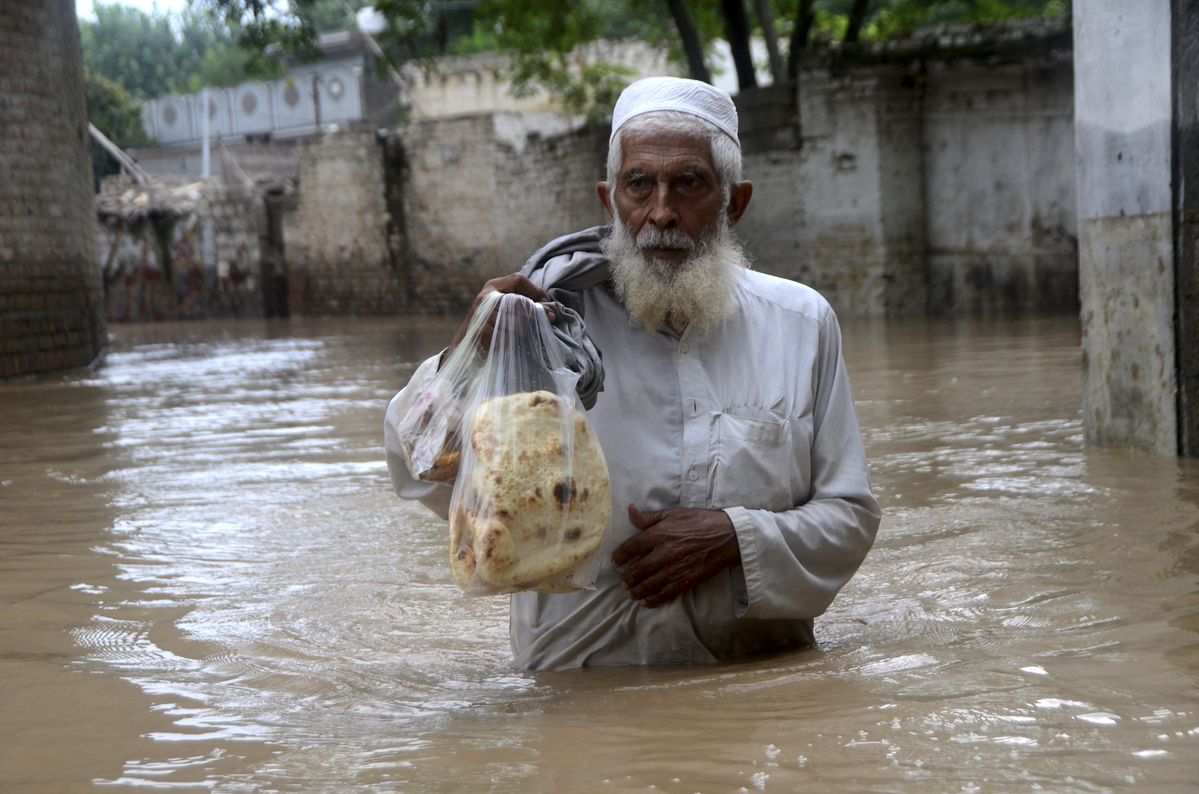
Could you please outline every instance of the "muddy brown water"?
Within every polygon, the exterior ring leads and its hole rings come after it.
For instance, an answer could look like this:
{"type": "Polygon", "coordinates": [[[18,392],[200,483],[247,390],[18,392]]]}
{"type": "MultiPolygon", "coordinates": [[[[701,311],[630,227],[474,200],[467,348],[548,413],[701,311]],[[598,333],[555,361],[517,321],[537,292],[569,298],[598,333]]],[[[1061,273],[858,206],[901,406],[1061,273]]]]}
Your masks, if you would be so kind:
{"type": "Polygon", "coordinates": [[[819,649],[713,667],[530,674],[508,669],[505,599],[463,599],[449,580],[442,523],[390,493],[380,448],[382,409],[421,358],[445,343],[455,323],[430,320],[249,322],[114,326],[112,352],[100,370],[0,387],[0,790],[26,792],[129,788],[230,791],[949,791],[1184,791],[1199,778],[1199,465],[1126,451],[1086,448],[1080,414],[1081,354],[1075,320],[846,322],[846,350],[885,520],[867,564],[818,625],[819,649]]]}

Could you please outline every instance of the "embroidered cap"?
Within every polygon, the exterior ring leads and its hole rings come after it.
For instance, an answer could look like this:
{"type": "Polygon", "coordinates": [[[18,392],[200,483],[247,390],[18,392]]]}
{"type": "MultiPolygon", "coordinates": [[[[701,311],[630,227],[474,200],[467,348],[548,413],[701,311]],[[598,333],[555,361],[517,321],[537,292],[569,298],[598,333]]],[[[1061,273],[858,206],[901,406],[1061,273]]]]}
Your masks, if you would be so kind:
{"type": "Polygon", "coordinates": [[[610,143],[619,129],[634,117],[656,111],[676,111],[689,114],[708,121],[730,137],[739,146],[737,109],[728,93],[707,83],[678,77],[660,76],[641,79],[627,86],[619,97],[613,112],[612,127],[610,143]]]}

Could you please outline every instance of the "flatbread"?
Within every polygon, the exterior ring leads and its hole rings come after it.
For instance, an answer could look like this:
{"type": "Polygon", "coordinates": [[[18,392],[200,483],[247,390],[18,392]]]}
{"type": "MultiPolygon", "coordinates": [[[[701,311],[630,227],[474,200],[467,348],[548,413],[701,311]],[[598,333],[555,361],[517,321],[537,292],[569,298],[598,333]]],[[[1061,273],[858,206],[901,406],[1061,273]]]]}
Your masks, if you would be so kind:
{"type": "Polygon", "coordinates": [[[610,479],[600,444],[581,413],[549,391],[539,391],[499,397],[482,403],[475,413],[468,433],[474,463],[456,508],[451,513],[451,567],[456,583],[470,591],[473,576],[501,588],[564,592],[575,588],[563,574],[578,565],[600,546],[611,515],[610,479]]]}
{"type": "Polygon", "coordinates": [[[470,528],[470,523],[463,506],[455,507],[450,519],[451,540],[450,547],[450,560],[451,572],[455,581],[459,587],[465,590],[469,589],[476,567],[473,549],[473,532],[470,528]]]}

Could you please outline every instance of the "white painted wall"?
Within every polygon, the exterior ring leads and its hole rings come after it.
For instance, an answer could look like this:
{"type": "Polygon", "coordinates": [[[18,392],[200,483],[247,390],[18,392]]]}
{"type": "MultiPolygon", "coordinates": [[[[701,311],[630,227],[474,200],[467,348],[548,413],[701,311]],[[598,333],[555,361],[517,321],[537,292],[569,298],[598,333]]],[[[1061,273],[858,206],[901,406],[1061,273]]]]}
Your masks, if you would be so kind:
{"type": "MultiPolygon", "coordinates": [[[[364,114],[361,79],[365,60],[360,53],[326,60],[316,64],[296,66],[287,76],[275,81],[251,81],[232,88],[208,88],[210,133],[227,139],[252,134],[270,133],[276,139],[310,134],[316,131],[317,114],[316,109],[319,100],[319,118],[322,129],[331,124],[345,125],[361,120],[364,114]],[[317,97],[314,101],[314,80],[317,97]]],[[[199,94],[170,96],[148,101],[143,106],[142,118],[145,131],[163,146],[195,146],[200,140],[201,102],[199,94]]]]}

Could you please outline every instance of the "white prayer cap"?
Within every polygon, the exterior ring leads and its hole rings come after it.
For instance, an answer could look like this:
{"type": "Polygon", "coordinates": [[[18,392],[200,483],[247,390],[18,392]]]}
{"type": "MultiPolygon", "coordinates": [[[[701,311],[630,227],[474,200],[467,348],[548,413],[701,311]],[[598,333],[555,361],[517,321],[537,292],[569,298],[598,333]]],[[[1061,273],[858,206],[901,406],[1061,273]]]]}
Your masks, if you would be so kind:
{"type": "Polygon", "coordinates": [[[620,128],[634,117],[656,111],[675,111],[689,114],[708,121],[730,137],[739,146],[737,109],[728,93],[705,82],[675,77],[660,76],[641,79],[627,86],[619,97],[613,112],[611,142],[620,128]]]}

